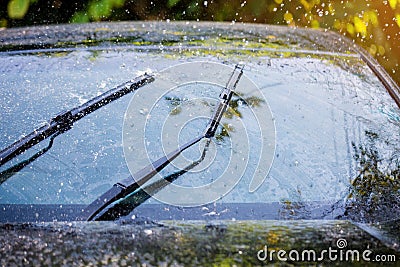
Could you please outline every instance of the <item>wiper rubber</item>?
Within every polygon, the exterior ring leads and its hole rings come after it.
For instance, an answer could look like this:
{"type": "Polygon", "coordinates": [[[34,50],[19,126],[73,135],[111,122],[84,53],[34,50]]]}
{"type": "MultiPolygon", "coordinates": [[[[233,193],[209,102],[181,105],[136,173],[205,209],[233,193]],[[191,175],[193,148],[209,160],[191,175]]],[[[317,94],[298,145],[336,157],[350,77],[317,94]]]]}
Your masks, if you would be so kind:
{"type": "Polygon", "coordinates": [[[43,126],[34,130],[34,131],[0,151],[0,166],[47,138],[57,133],[59,134],[69,130],[75,122],[98,109],[123,96],[145,85],[154,81],[154,76],[147,74],[145,74],[136,78],[114,88],[100,95],[77,107],[67,111],[61,112],[51,119],[43,126]]]}
{"type": "Polygon", "coordinates": [[[86,220],[90,221],[98,219],[100,213],[112,203],[122,199],[132,193],[152,178],[185,150],[197,143],[204,138],[212,138],[215,134],[221,119],[229,104],[237,84],[243,73],[244,66],[237,64],[227,84],[220,94],[220,101],[214,115],[210,121],[204,134],[194,139],[165,156],[153,162],[141,170],[118,183],[114,184],[112,188],[107,191],[85,208],[80,216],[77,220],[86,220]]]}

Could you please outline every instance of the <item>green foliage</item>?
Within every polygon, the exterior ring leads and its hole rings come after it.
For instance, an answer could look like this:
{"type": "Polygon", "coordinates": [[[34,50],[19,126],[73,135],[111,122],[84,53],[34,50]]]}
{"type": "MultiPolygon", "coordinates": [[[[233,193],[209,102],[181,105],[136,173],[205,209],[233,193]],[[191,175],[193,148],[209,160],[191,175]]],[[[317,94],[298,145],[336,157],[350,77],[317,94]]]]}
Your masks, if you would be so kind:
{"type": "Polygon", "coordinates": [[[7,27],[7,20],[5,19],[0,19],[0,28],[4,28],[7,27]]]}
{"type": "MultiPolygon", "coordinates": [[[[239,108],[247,106],[254,108],[260,107],[264,100],[255,96],[243,97],[239,95],[234,95],[230,102],[228,107],[225,113],[224,112],[224,117],[228,119],[238,118],[242,118],[242,114],[239,108]]],[[[173,97],[167,96],[163,98],[168,102],[171,109],[170,111],[170,115],[179,115],[182,111],[181,105],[185,100],[178,97],[173,97]]],[[[224,138],[229,137],[229,134],[235,132],[235,128],[231,124],[227,123],[223,123],[221,128],[216,134],[216,140],[222,142],[224,138]]],[[[210,104],[204,101],[203,105],[207,106],[210,104]]]]}
{"type": "Polygon", "coordinates": [[[99,0],[101,1],[96,1],[89,4],[88,15],[89,13],[90,18],[96,21],[98,21],[102,19],[102,18],[106,18],[110,15],[112,11],[111,6],[111,2],[107,0],[99,0]]]}
{"type": "Polygon", "coordinates": [[[172,110],[170,111],[170,115],[177,115],[181,113],[182,112],[182,108],[180,106],[183,101],[184,100],[177,97],[172,97],[166,96],[165,99],[166,100],[169,102],[172,107],[172,110]]]}
{"type": "Polygon", "coordinates": [[[168,7],[170,7],[170,8],[176,5],[181,1],[179,0],[168,0],[168,7]]]}
{"type": "Polygon", "coordinates": [[[126,0],[93,0],[88,3],[88,6],[86,10],[78,11],[74,14],[70,20],[70,22],[75,23],[83,23],[93,21],[99,21],[109,19],[114,11],[124,6],[126,0]]]}
{"type": "MultiPolygon", "coordinates": [[[[109,20],[158,20],[162,19],[179,20],[198,20],[221,21],[254,22],[273,24],[282,24],[297,27],[324,28],[337,31],[349,37],[362,46],[381,63],[399,84],[400,82],[400,49],[399,45],[400,17],[400,0],[376,1],[346,0],[268,0],[229,1],[217,0],[212,1],[182,0],[137,0],[133,1],[121,0],[85,0],[80,7],[67,21],[72,22],[83,22],[109,20]]],[[[41,10],[47,10],[53,1],[21,0],[8,0],[8,17],[0,18],[0,27],[16,25],[20,26],[23,19],[29,11],[29,7],[34,3],[38,6],[48,7],[41,10]],[[18,23],[11,21],[18,19],[18,23]]],[[[54,12],[63,12],[65,7],[72,7],[67,0],[58,0],[59,8],[53,8],[54,12]]],[[[47,14],[38,14],[37,19],[30,23],[40,24],[42,19],[47,19],[47,14]]],[[[57,24],[60,21],[52,21],[57,24]]]]}
{"type": "Polygon", "coordinates": [[[71,23],[85,23],[90,21],[89,15],[86,12],[82,11],[78,11],[80,12],[76,12],[70,20],[71,23]]]}
{"type": "Polygon", "coordinates": [[[8,4],[7,11],[8,9],[8,16],[13,19],[22,19],[26,14],[29,8],[30,0],[10,0],[8,4]]]}

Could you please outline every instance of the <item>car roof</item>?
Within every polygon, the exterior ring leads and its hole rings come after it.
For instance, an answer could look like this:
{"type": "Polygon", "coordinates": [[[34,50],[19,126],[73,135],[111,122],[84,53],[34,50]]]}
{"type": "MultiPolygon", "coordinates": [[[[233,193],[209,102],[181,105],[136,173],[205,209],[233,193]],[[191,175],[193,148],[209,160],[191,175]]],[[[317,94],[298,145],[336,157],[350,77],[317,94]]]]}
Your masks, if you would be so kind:
{"type": "Polygon", "coordinates": [[[314,51],[341,53],[357,53],[357,49],[343,38],[331,31],[270,25],[242,23],[178,21],[171,22],[143,21],[132,21],[130,22],[108,22],[81,24],[66,24],[4,29],[2,31],[2,50],[12,50],[38,48],[51,48],[81,45],[88,46],[97,46],[102,43],[107,44],[126,44],[145,45],[150,43],[167,45],[191,43],[193,41],[199,44],[218,38],[240,41],[244,39],[250,41],[256,41],[262,44],[290,46],[314,51]]]}
{"type": "Polygon", "coordinates": [[[373,57],[353,42],[338,33],[324,29],[313,29],[251,23],[176,21],[172,22],[166,21],[96,22],[98,23],[46,25],[31,27],[22,27],[7,29],[2,29],[2,37],[0,41],[0,51],[17,52],[22,50],[41,49],[50,49],[54,52],[58,47],[63,51],[69,48],[84,47],[100,47],[110,45],[114,47],[119,44],[123,46],[130,45],[145,47],[149,45],[160,45],[167,49],[175,49],[189,46],[195,49],[205,45],[214,49],[221,48],[226,50],[230,47],[234,49],[250,49],[255,52],[259,50],[279,50],[283,52],[287,47],[292,52],[318,54],[318,53],[348,54],[355,54],[364,60],[385,86],[398,105],[400,105],[400,91],[399,87],[373,57]]]}

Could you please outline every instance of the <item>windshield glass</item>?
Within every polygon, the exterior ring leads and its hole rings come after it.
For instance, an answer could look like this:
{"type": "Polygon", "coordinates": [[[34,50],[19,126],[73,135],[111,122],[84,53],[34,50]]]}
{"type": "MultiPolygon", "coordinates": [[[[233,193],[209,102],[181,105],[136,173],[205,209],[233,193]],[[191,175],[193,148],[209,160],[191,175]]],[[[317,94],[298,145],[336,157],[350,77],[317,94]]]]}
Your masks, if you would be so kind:
{"type": "MultiPolygon", "coordinates": [[[[1,167],[0,184],[0,203],[4,208],[16,204],[70,206],[85,207],[118,182],[203,132],[218,102],[218,97],[229,76],[223,75],[199,82],[198,74],[204,72],[189,66],[168,72],[168,68],[184,63],[207,62],[233,67],[241,60],[245,64],[243,85],[240,84],[215,138],[208,145],[206,139],[188,150],[149,184],[163,177],[178,187],[196,187],[211,183],[223,175],[234,181],[231,190],[219,194],[205,206],[183,209],[165,205],[163,196],[177,194],[173,186],[156,185],[145,191],[156,198],[151,198],[138,194],[128,200],[131,206],[140,206],[129,215],[144,216],[157,219],[204,217],[258,219],[267,218],[336,218],[345,216],[360,220],[383,220],[398,216],[399,183],[393,179],[398,171],[400,111],[379,80],[357,54],[310,49],[294,43],[252,46],[244,40],[241,47],[233,41],[215,42],[217,37],[201,47],[193,40],[176,48],[149,42],[135,46],[97,46],[85,48],[34,50],[22,52],[4,52],[0,54],[1,100],[0,142],[2,149],[44,123],[61,111],[71,109],[116,86],[147,72],[160,73],[155,82],[100,109],[75,123],[72,129],[58,136],[49,150],[17,172],[11,167],[24,162],[49,144],[45,141],[1,167]],[[163,89],[157,82],[167,80],[174,84],[163,89]],[[358,212],[360,208],[373,210],[368,216],[358,212]],[[258,172],[261,177],[252,188],[251,184],[258,172]],[[260,157],[264,148],[272,157],[260,157]],[[187,172],[178,173],[187,167],[192,167],[187,172]],[[158,95],[157,88],[166,91],[158,95]],[[190,164],[202,158],[194,167],[190,164]],[[207,150],[203,158],[202,153],[207,145],[207,150]],[[263,113],[264,119],[257,121],[263,113]]],[[[188,206],[188,198],[177,198],[176,204],[188,206]]]]}

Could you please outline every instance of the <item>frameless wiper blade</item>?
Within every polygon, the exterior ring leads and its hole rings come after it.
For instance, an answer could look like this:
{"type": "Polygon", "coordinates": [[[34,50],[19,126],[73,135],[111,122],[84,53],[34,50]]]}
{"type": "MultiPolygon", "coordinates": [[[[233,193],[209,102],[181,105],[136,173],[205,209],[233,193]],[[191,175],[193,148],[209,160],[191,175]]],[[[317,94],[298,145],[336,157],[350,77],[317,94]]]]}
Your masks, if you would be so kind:
{"type": "Polygon", "coordinates": [[[153,75],[145,74],[118,86],[100,95],[77,107],[67,111],[61,112],[51,119],[43,126],[39,127],[32,132],[0,151],[0,166],[42,141],[51,136],[62,133],[69,130],[75,122],[98,109],[123,96],[155,80],[153,75]]]}
{"type": "Polygon", "coordinates": [[[197,143],[204,138],[210,138],[214,136],[221,119],[229,104],[237,84],[239,81],[243,73],[244,66],[240,65],[236,65],[235,69],[231,75],[229,80],[219,96],[220,100],[219,104],[204,133],[204,134],[194,139],[165,156],[160,158],[136,173],[120,182],[113,185],[113,187],[103,194],[89,205],[88,207],[84,209],[81,215],[77,220],[96,220],[96,217],[110,205],[115,202],[124,198],[133,192],[153,177],[165,167],[173,160],[180,155],[183,151],[197,143]]]}
{"type": "Polygon", "coordinates": [[[134,191],[144,184],[153,177],[164,168],[172,161],[177,157],[185,150],[193,145],[197,143],[205,137],[203,135],[194,139],[165,156],[164,156],[153,162],[133,175],[113,185],[113,187],[103,194],[89,205],[82,213],[80,217],[76,220],[86,220],[91,221],[102,211],[108,206],[114,202],[127,196],[134,191]]]}

